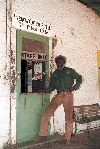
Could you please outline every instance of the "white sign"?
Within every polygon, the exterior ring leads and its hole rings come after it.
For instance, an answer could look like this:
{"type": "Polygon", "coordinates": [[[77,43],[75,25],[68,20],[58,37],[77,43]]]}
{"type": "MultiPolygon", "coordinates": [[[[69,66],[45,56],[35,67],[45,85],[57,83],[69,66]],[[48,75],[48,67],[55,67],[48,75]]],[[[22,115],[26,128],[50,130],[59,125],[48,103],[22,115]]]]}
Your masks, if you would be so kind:
{"type": "Polygon", "coordinates": [[[36,19],[26,18],[25,16],[13,14],[12,21],[12,27],[16,27],[15,28],[31,32],[46,36],[50,37],[51,35],[51,24],[48,24],[40,21],[34,20],[36,19]]]}
{"type": "Polygon", "coordinates": [[[40,53],[32,52],[22,51],[21,54],[21,58],[26,60],[39,61],[46,61],[46,56],[48,56],[44,53],[40,53]]]}

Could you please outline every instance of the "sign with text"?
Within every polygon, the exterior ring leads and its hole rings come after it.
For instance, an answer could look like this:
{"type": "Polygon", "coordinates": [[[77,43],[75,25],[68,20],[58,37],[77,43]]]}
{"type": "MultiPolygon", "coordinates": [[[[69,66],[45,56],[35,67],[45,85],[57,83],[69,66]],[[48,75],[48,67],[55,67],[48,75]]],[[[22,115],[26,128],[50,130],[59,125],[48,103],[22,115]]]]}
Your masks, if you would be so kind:
{"type": "Polygon", "coordinates": [[[48,56],[44,53],[42,53],[30,52],[22,51],[21,54],[21,58],[27,60],[38,61],[42,61],[40,62],[45,61],[46,61],[46,56],[48,56]]]}
{"type": "Polygon", "coordinates": [[[51,35],[51,24],[45,23],[35,19],[29,18],[26,17],[21,15],[13,14],[12,19],[12,27],[14,27],[18,29],[21,29],[22,30],[31,32],[46,36],[50,37],[51,35]]]}

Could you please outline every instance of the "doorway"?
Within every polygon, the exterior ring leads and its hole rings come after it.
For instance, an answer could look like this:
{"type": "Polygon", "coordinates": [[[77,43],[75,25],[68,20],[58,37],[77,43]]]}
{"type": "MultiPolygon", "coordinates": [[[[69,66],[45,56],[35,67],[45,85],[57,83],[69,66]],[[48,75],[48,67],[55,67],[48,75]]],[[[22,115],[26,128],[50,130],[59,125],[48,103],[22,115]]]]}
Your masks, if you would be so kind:
{"type": "Polygon", "coordinates": [[[39,130],[40,120],[43,112],[49,103],[50,99],[50,95],[46,93],[47,94],[40,94],[40,91],[47,87],[48,86],[49,74],[49,38],[47,37],[31,33],[19,30],[17,30],[16,33],[16,43],[17,47],[16,52],[16,70],[17,74],[16,85],[16,94],[17,98],[16,103],[16,143],[19,143],[33,140],[34,138],[38,136],[39,130]]]}

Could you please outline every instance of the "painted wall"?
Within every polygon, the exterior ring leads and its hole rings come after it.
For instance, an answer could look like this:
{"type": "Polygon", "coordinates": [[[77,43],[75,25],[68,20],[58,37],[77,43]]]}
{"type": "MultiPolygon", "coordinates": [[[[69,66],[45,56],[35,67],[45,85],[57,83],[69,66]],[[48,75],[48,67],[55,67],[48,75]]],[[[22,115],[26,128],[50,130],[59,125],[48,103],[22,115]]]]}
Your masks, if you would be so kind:
{"type": "MultiPolygon", "coordinates": [[[[98,91],[98,70],[97,65],[96,52],[100,47],[100,42],[99,38],[100,32],[100,18],[90,9],[75,0],[64,0],[60,1],[56,0],[47,0],[49,1],[43,0],[17,0],[12,2],[12,13],[22,16],[21,15],[27,18],[36,19],[40,21],[50,23],[51,27],[52,34],[48,36],[50,36],[50,43],[51,41],[51,37],[57,36],[57,41],[58,39],[57,45],[54,49],[53,54],[54,52],[54,57],[60,54],[67,56],[67,63],[66,65],[75,69],[83,76],[83,83],[79,91],[74,92],[74,105],[89,104],[96,103],[96,102],[100,103],[98,91]]],[[[10,121],[9,120],[10,112],[9,108],[10,104],[10,96],[11,98],[12,114],[12,118],[13,116],[11,132],[12,136],[13,144],[16,138],[16,123],[15,118],[16,120],[15,108],[16,104],[15,99],[16,94],[14,91],[10,95],[9,79],[7,80],[9,69],[9,57],[6,55],[9,55],[6,46],[6,2],[2,0],[0,3],[0,15],[1,19],[0,28],[0,37],[1,41],[0,48],[0,61],[1,59],[0,68],[0,114],[5,116],[0,117],[0,145],[2,146],[8,140],[9,136],[9,125],[10,121]]],[[[55,113],[54,118],[54,125],[51,118],[52,127],[51,132],[56,131],[63,133],[64,131],[64,113],[63,108],[64,107],[60,106],[55,113]]],[[[16,51],[16,37],[15,28],[17,28],[17,23],[12,29],[12,39],[13,57],[15,58],[16,54],[15,49],[16,51]]],[[[13,66],[15,70],[15,62],[13,66]]],[[[54,92],[51,97],[56,93],[54,92]]],[[[12,14],[12,19],[14,18],[12,14]]],[[[54,70],[56,66],[52,69],[54,70]]],[[[51,45],[50,48],[51,49],[51,45]]]]}
{"type": "Polygon", "coordinates": [[[7,42],[6,37],[6,0],[0,0],[0,149],[2,148],[3,144],[5,144],[9,139],[9,124],[10,120],[9,122],[10,112],[10,104],[9,99],[10,95],[9,80],[9,70],[8,72],[9,66],[9,61],[7,61],[7,49],[6,40],[7,42]]]}
{"type": "MultiPolygon", "coordinates": [[[[90,9],[75,0],[62,1],[54,0],[48,0],[48,2],[45,0],[37,1],[33,0],[27,1],[22,1],[16,0],[13,4],[13,13],[21,15],[32,19],[37,18],[38,20],[47,22],[52,24],[51,25],[52,37],[57,36],[57,41],[58,39],[57,45],[54,50],[54,57],[60,54],[65,55],[67,58],[67,63],[66,65],[73,68],[79,72],[83,77],[83,82],[79,91],[74,92],[74,105],[89,104],[100,102],[99,98],[98,89],[98,70],[97,65],[96,52],[100,46],[99,36],[100,26],[100,18],[90,9]]],[[[51,132],[54,131],[64,132],[64,113],[63,108],[64,107],[60,106],[55,113],[54,118],[54,126],[52,121],[51,119],[52,124],[52,128],[51,132]]]]}
{"type": "Polygon", "coordinates": [[[4,148],[2,147],[8,144],[15,143],[16,135],[16,104],[15,95],[16,97],[15,90],[15,79],[16,75],[15,72],[16,66],[15,68],[16,46],[16,37],[14,36],[16,31],[14,30],[16,29],[12,29],[13,33],[11,36],[11,32],[11,10],[11,5],[10,1],[2,0],[0,0],[0,149],[4,148]],[[13,38],[13,46],[11,42],[12,39],[10,38],[13,38]]]}

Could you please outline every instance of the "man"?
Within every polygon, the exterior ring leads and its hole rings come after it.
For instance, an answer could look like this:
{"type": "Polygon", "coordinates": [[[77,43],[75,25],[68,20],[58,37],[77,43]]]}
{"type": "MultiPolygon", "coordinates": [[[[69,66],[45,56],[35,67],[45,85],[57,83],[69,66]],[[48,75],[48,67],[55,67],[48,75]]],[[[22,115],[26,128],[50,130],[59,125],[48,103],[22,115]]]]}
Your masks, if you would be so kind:
{"type": "Polygon", "coordinates": [[[49,122],[52,115],[58,107],[59,106],[62,104],[63,104],[65,115],[65,133],[64,138],[65,142],[69,142],[70,141],[73,127],[73,94],[72,92],[78,89],[79,89],[80,85],[82,82],[82,76],[77,73],[74,69],[67,67],[65,67],[66,59],[64,56],[60,55],[55,58],[55,62],[57,66],[57,68],[53,73],[51,76],[49,86],[45,91],[46,92],[51,92],[55,90],[55,89],[57,90],[57,94],[55,95],[46,109],[41,120],[40,126],[40,130],[38,139],[36,140],[40,141],[45,139],[46,137],[46,133],[48,125],[49,122]],[[75,82],[76,80],[76,84],[75,82]]]}

